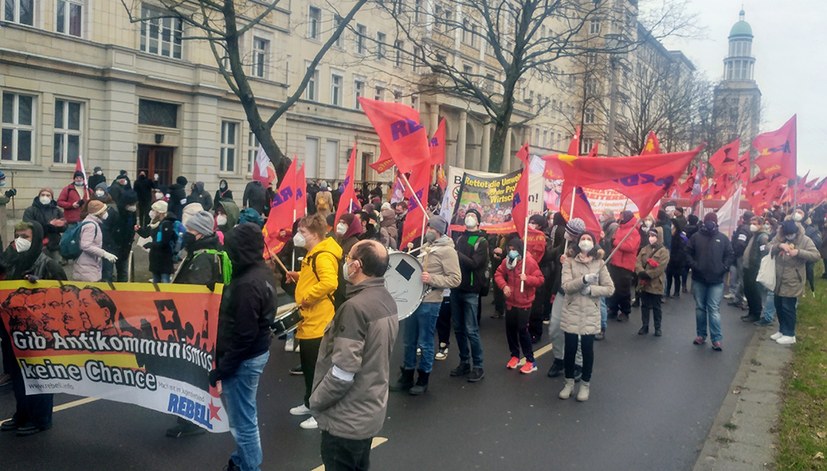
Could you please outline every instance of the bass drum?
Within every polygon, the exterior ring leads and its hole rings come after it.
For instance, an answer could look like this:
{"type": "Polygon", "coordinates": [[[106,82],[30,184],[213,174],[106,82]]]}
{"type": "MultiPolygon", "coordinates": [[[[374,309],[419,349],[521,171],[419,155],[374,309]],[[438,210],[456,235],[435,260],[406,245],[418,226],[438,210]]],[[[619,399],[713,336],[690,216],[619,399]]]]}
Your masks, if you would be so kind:
{"type": "Polygon", "coordinates": [[[426,292],[425,286],[420,279],[424,269],[417,258],[409,254],[401,252],[391,252],[389,256],[389,267],[384,277],[384,284],[396,303],[398,315],[400,321],[410,316],[419,307],[426,292]]]}

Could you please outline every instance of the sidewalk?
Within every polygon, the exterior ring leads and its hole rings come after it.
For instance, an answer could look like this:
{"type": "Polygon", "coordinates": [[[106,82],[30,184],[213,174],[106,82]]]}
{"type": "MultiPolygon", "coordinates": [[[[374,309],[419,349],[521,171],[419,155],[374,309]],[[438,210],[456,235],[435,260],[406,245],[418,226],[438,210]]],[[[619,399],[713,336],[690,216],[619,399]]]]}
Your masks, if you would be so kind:
{"type": "Polygon", "coordinates": [[[744,328],[756,328],[755,333],[744,353],[741,363],[694,467],[694,471],[728,471],[774,469],[777,437],[777,423],[782,405],[782,388],[786,369],[793,357],[792,347],[778,345],[768,337],[777,330],[777,325],[762,328],[749,325],[744,328]]]}

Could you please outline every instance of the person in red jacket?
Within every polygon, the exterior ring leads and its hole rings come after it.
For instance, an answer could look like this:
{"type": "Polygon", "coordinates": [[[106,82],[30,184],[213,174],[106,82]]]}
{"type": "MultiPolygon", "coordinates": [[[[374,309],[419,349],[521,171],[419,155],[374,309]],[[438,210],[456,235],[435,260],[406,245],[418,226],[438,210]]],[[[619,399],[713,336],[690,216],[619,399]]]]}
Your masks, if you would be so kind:
{"type": "Polygon", "coordinates": [[[87,192],[84,182],[84,176],[82,172],[76,171],[73,176],[73,182],[62,189],[58,199],[57,205],[64,210],[64,217],[67,223],[71,226],[80,222],[82,209],[85,203],[88,199],[87,192]]]}
{"type": "Polygon", "coordinates": [[[520,373],[529,374],[537,370],[531,339],[528,328],[530,311],[535,297],[536,289],[544,284],[544,277],[537,263],[530,253],[523,254],[523,243],[520,239],[515,237],[509,241],[506,247],[506,258],[499,266],[495,273],[495,283],[504,292],[506,307],[506,334],[511,357],[506,367],[510,369],[515,369],[519,366],[521,346],[527,362],[520,368],[520,373]],[[523,273],[523,257],[525,257],[525,273],[523,273]]]}
{"type": "Polygon", "coordinates": [[[613,318],[616,314],[617,321],[627,321],[631,312],[631,289],[638,250],[640,245],[640,234],[636,226],[636,220],[632,211],[627,210],[622,213],[618,228],[615,233],[611,243],[613,250],[617,249],[609,263],[608,269],[615,288],[614,294],[607,300],[608,316],[613,318]]]}

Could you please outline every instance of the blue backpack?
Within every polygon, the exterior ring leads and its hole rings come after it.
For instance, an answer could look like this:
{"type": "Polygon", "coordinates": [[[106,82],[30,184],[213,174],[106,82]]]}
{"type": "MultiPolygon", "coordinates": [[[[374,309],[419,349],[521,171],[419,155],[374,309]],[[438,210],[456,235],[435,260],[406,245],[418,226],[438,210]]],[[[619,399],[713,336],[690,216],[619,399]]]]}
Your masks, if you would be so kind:
{"type": "Polygon", "coordinates": [[[95,227],[95,236],[97,236],[97,225],[89,220],[78,224],[64,232],[59,243],[59,252],[62,257],[67,260],[73,260],[78,258],[82,252],[80,245],[81,231],[82,227],[87,224],[93,224],[95,227]]]}

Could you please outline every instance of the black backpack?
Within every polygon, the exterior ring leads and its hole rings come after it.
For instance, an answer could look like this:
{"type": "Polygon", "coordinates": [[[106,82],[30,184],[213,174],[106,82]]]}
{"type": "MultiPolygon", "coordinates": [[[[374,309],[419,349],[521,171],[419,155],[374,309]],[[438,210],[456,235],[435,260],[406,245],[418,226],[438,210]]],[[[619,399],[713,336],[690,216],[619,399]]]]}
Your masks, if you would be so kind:
{"type": "Polygon", "coordinates": [[[338,257],[332,252],[322,250],[309,257],[309,262],[311,266],[312,270],[318,281],[320,281],[316,268],[316,259],[320,253],[329,253],[337,260],[337,276],[338,282],[337,287],[331,295],[328,295],[336,310],[345,300],[346,282],[343,275],[343,260],[338,257]]]}

